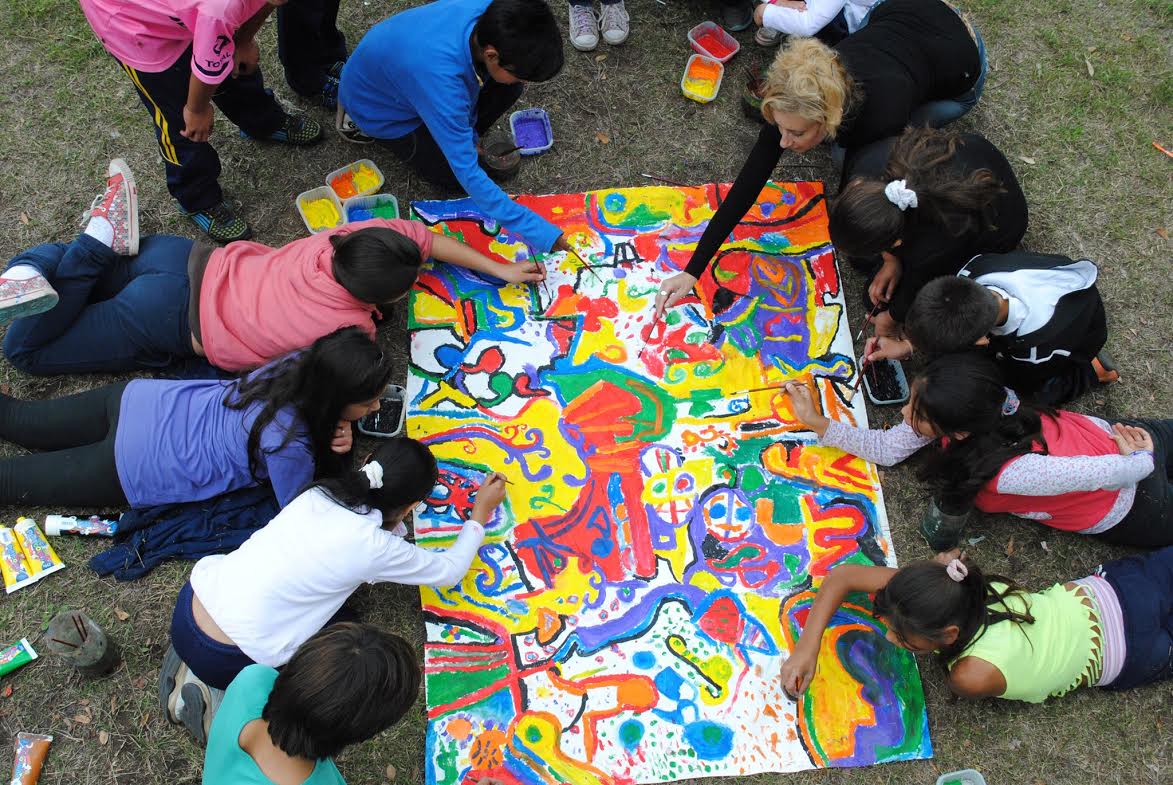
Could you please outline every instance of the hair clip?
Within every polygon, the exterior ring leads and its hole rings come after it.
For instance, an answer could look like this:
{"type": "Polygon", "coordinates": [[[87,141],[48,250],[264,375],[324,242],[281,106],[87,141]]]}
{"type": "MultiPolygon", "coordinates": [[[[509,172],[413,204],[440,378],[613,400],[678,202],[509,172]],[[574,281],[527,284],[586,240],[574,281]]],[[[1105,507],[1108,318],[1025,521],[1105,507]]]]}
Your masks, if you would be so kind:
{"type": "Polygon", "coordinates": [[[1002,416],[1009,416],[1015,414],[1018,410],[1020,406],[1020,398],[1014,390],[1008,387],[1004,387],[1005,393],[1005,398],[1001,408],[1001,412],[1002,416]]]}
{"type": "Polygon", "coordinates": [[[946,574],[955,582],[960,583],[968,576],[968,570],[965,564],[959,559],[952,559],[946,566],[946,574]]]}

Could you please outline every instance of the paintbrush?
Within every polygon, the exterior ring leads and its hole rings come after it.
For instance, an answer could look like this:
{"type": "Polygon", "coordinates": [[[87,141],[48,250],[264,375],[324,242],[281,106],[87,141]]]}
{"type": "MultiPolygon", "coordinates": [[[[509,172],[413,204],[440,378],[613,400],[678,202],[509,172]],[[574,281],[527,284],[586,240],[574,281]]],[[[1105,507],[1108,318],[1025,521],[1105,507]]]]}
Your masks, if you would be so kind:
{"type": "Polygon", "coordinates": [[[575,250],[572,248],[568,250],[569,254],[574,256],[582,266],[586,269],[602,284],[603,280],[595,270],[594,266],[589,263],[575,250]]]}
{"type": "Polygon", "coordinates": [[[758,392],[768,391],[783,390],[792,381],[797,381],[795,380],[790,380],[790,381],[777,385],[755,388],[734,391],[728,394],[731,397],[745,395],[758,392]]]}
{"type": "Polygon", "coordinates": [[[664,183],[680,187],[690,187],[684,183],[660,176],[647,173],[641,173],[641,177],[655,181],[664,183]]]}
{"type": "Polygon", "coordinates": [[[863,336],[866,330],[867,325],[875,318],[881,307],[881,303],[877,302],[871,311],[865,319],[865,321],[856,337],[854,342],[858,342],[863,336]]]}
{"type": "Polygon", "coordinates": [[[849,404],[858,392],[863,383],[864,375],[870,364],[869,358],[865,357],[859,367],[857,379],[851,390],[846,396],[846,400],[849,404]]]}

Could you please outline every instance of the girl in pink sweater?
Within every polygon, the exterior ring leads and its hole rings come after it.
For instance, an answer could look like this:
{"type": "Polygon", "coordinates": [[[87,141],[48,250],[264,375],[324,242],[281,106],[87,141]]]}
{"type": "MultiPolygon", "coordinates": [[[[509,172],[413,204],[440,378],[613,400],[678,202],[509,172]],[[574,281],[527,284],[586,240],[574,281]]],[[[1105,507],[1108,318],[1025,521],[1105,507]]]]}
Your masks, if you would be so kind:
{"type": "Polygon", "coordinates": [[[4,339],[4,352],[15,367],[32,374],[126,371],[166,366],[175,361],[200,356],[227,372],[255,368],[343,327],[356,326],[373,337],[380,307],[405,296],[428,257],[507,282],[533,282],[545,278],[539,265],[498,263],[455,239],[429,232],[423,224],[414,221],[374,219],[347,225],[275,248],[246,240],[220,248],[162,234],[139,239],[134,182],[124,162],[116,161],[106,188],[84,232],[69,244],[43,244],[16,255],[0,278],[0,326],[15,318],[4,339]]]}
{"type": "Polygon", "coordinates": [[[827,419],[818,410],[805,387],[791,383],[786,391],[797,419],[812,429],[821,445],[836,447],[883,466],[894,465],[934,441],[939,447],[921,474],[935,491],[935,502],[921,525],[921,532],[936,550],[946,550],[959,540],[969,507],[985,512],[1006,513],[1034,520],[1057,529],[1096,536],[1113,543],[1152,548],[1173,544],[1173,420],[1132,420],[1112,423],[1092,416],[1031,406],[1004,385],[994,361],[973,352],[938,357],[915,379],[901,425],[885,431],[857,428],[827,419]]]}

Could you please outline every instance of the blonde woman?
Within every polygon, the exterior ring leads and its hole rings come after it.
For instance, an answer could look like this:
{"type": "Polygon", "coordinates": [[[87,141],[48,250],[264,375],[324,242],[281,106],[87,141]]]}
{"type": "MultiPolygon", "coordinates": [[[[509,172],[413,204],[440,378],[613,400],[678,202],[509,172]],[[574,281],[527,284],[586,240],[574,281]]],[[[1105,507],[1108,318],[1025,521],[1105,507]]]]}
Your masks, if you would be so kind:
{"type": "Polygon", "coordinates": [[[984,48],[974,29],[952,8],[940,0],[887,0],[874,8],[867,25],[832,48],[813,38],[792,38],[779,52],[767,75],[762,107],[765,124],[744,166],[703,234],[685,271],[664,281],[656,302],[656,318],[692,290],[721,244],[754,203],[785,149],[803,154],[826,140],[847,151],[901,132],[908,124],[942,126],[966,113],[979,99],[986,72],[984,48]]]}

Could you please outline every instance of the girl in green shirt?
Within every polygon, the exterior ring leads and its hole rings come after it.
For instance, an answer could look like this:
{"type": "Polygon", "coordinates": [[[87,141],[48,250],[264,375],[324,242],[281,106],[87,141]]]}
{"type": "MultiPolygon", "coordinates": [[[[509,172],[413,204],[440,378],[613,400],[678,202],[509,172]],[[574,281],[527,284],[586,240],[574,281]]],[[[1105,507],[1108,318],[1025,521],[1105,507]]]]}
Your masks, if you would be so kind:
{"type": "Polygon", "coordinates": [[[242,670],[229,687],[210,727],[202,783],[208,785],[346,785],[332,758],[349,745],[366,740],[398,721],[416,701],[421,679],[416,653],[404,639],[368,624],[338,623],[326,628],[302,644],[281,672],[264,665],[253,665],[242,670]]]}
{"type": "Polygon", "coordinates": [[[800,637],[781,671],[782,687],[793,696],[804,692],[814,677],[822,634],[849,592],[874,593],[875,615],[888,626],[887,641],[915,653],[937,652],[948,663],[948,685],[958,696],[972,698],[997,697],[1038,703],[1084,685],[1123,689],[1173,677],[1173,551],[1171,547],[1102,564],[1093,575],[1053,586],[1032,594],[1005,579],[985,575],[958,551],[940,554],[936,560],[915,562],[898,569],[847,564],[834,568],[823,582],[800,637]]]}

